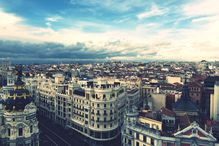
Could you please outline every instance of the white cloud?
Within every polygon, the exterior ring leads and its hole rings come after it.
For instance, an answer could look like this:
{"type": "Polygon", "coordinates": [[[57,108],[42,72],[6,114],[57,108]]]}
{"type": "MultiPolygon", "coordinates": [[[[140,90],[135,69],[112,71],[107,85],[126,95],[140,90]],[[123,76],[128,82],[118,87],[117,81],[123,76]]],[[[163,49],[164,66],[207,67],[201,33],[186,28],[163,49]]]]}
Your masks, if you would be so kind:
{"type": "Polygon", "coordinates": [[[46,21],[51,22],[57,22],[63,19],[61,16],[54,16],[46,18],[46,21]]]}
{"type": "Polygon", "coordinates": [[[217,0],[195,0],[190,3],[184,6],[183,10],[186,15],[192,16],[196,15],[194,16],[201,15],[218,15],[219,13],[219,1],[217,0]]]}
{"type": "Polygon", "coordinates": [[[137,17],[139,20],[143,20],[142,19],[154,16],[159,16],[164,14],[168,11],[166,9],[162,9],[158,8],[158,5],[157,7],[154,3],[149,11],[147,11],[143,12],[137,15],[137,17]]]}
{"type": "Polygon", "coordinates": [[[0,17],[1,19],[0,23],[0,27],[14,26],[12,25],[17,24],[25,20],[23,20],[23,19],[18,17],[13,14],[9,14],[4,12],[0,9],[0,17]]]}
{"type": "Polygon", "coordinates": [[[46,24],[49,28],[50,27],[53,25],[49,22],[46,22],[46,24]]]}
{"type": "Polygon", "coordinates": [[[196,18],[191,21],[194,23],[206,23],[214,21],[215,21],[219,18],[216,16],[205,16],[207,17],[202,17],[196,18]]]}

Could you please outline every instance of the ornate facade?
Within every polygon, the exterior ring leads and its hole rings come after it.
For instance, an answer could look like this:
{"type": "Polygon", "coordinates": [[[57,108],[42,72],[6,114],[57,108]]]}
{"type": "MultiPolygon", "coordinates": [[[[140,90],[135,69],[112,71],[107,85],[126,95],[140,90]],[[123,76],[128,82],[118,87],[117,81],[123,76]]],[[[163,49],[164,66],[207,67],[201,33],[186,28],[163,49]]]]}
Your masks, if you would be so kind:
{"type": "Polygon", "coordinates": [[[14,84],[8,84],[8,86],[4,86],[1,90],[0,105],[0,145],[5,146],[38,146],[39,144],[39,135],[38,122],[36,116],[36,107],[32,102],[32,98],[29,92],[24,86],[24,82],[22,82],[22,71],[20,66],[17,73],[17,78],[14,84]]]}
{"type": "Polygon", "coordinates": [[[127,101],[126,100],[127,94],[126,87],[120,84],[120,82],[115,81],[111,81],[104,79],[95,79],[91,81],[75,81],[71,83],[66,84],[62,78],[61,81],[59,75],[59,80],[55,78],[54,80],[50,79],[44,79],[44,81],[40,82],[37,88],[38,99],[39,113],[44,116],[50,119],[68,129],[76,131],[89,138],[98,141],[106,141],[111,140],[116,138],[120,133],[121,126],[124,120],[123,119],[127,101]]]}
{"type": "Polygon", "coordinates": [[[161,122],[156,120],[145,117],[138,116],[138,111],[134,110],[136,111],[128,111],[126,115],[125,121],[122,132],[122,145],[125,146],[215,146],[216,140],[216,138],[212,135],[211,131],[209,132],[206,131],[199,127],[199,125],[195,122],[191,123],[190,125],[185,128],[181,129],[178,129],[178,131],[170,135],[166,135],[162,128],[163,127],[161,122]]]}

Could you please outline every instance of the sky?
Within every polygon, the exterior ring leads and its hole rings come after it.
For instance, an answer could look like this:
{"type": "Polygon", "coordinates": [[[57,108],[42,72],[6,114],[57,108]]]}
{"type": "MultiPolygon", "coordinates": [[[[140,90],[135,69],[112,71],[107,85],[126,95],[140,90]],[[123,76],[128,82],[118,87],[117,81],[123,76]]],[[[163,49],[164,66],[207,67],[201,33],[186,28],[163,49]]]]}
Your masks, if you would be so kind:
{"type": "Polygon", "coordinates": [[[169,60],[192,61],[199,61],[204,59],[210,61],[219,60],[219,0],[119,0],[0,0],[0,58],[29,58],[50,59],[54,58],[59,59],[98,59],[121,60],[169,60]]]}

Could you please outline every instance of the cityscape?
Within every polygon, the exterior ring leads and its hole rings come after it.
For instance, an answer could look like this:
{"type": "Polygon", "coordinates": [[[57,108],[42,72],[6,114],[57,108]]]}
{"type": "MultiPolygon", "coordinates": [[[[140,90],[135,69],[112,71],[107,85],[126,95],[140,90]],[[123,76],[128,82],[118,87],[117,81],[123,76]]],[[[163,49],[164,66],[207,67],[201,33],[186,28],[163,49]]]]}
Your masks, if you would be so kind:
{"type": "Polygon", "coordinates": [[[167,1],[157,0],[64,0],[20,0],[14,1],[0,0],[0,138],[0,146],[219,146],[219,33],[219,2],[215,0],[189,0],[183,1],[171,0],[167,1]]]}

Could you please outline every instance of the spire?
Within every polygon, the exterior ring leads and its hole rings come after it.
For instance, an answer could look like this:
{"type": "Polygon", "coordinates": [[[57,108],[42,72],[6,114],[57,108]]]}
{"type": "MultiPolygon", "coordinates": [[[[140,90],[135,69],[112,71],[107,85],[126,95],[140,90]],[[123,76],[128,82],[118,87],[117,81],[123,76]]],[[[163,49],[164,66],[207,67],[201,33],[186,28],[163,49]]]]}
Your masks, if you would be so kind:
{"type": "Polygon", "coordinates": [[[16,85],[23,85],[24,84],[22,80],[22,65],[18,65],[16,69],[17,71],[17,80],[15,84],[16,85]]]}
{"type": "Polygon", "coordinates": [[[184,85],[183,86],[182,93],[182,97],[181,98],[185,100],[187,100],[189,97],[189,90],[187,82],[187,76],[185,75],[184,85]]]}

